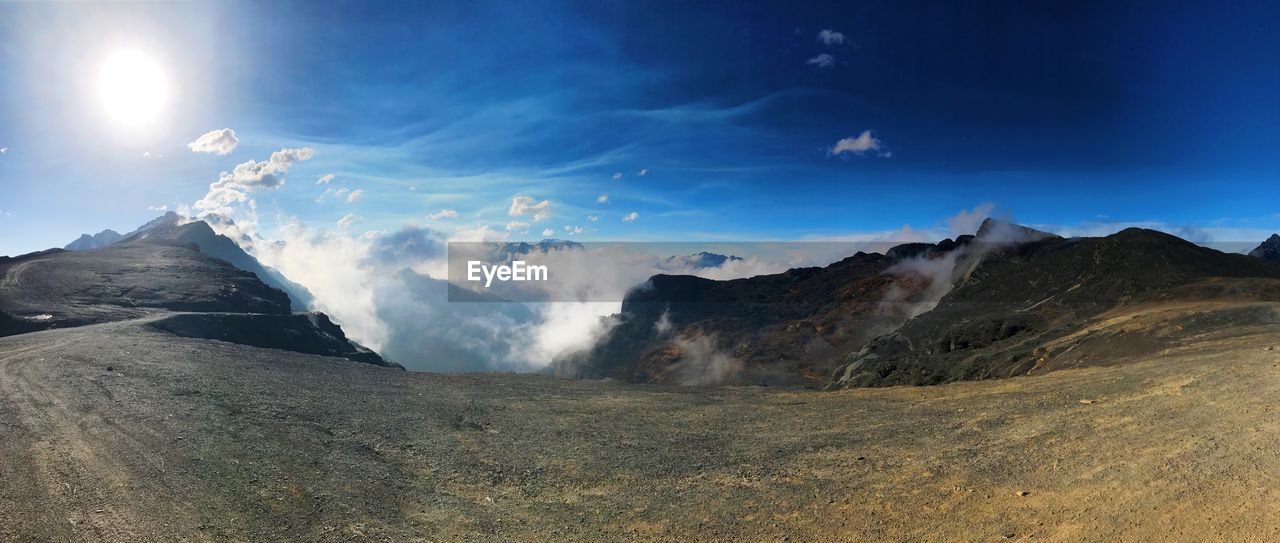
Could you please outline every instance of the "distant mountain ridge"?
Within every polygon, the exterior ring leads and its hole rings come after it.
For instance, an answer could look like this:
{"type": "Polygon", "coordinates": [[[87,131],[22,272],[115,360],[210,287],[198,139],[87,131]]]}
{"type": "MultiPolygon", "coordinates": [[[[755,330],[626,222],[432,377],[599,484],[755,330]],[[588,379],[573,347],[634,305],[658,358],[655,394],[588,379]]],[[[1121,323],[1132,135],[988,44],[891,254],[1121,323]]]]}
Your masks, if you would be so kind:
{"type": "Polygon", "coordinates": [[[124,238],[124,235],[118,233],[113,230],[108,229],[93,235],[83,234],[77,239],[67,244],[63,249],[71,251],[79,251],[97,249],[117,242],[124,238]]]}
{"type": "Polygon", "coordinates": [[[1248,255],[1255,257],[1277,262],[1280,262],[1280,235],[1274,234],[1263,242],[1256,248],[1251,251],[1248,255]]]}
{"type": "MultiPolygon", "coordinates": [[[[560,358],[553,369],[563,376],[693,384],[802,384],[832,388],[943,383],[951,381],[1002,377],[1120,361],[1206,334],[1230,334],[1235,328],[1280,320],[1280,293],[1280,265],[1244,255],[1221,253],[1163,233],[1133,228],[1102,238],[1065,238],[1008,222],[986,219],[975,234],[937,243],[908,243],[880,253],[859,253],[827,267],[793,269],[783,273],[728,281],[714,281],[691,276],[658,275],[627,296],[612,332],[587,353],[560,358]],[[1131,321],[1109,320],[1108,315],[1129,315],[1131,321]]],[[[1253,253],[1265,258],[1266,248],[1280,246],[1278,235],[1253,253]]]]}

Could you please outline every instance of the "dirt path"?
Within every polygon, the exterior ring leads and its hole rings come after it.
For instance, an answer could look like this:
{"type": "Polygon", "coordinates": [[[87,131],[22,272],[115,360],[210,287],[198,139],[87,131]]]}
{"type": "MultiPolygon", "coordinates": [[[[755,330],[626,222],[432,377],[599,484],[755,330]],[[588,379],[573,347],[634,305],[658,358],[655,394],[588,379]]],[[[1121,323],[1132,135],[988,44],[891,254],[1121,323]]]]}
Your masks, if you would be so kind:
{"type": "Polygon", "coordinates": [[[161,335],[128,322],[0,338],[0,540],[7,541],[602,541],[945,541],[1280,540],[1280,356],[1275,329],[1257,329],[1137,363],[1006,380],[932,387],[814,393],[745,388],[699,390],[567,381],[516,375],[448,376],[404,373],[317,357],[161,335]]]}

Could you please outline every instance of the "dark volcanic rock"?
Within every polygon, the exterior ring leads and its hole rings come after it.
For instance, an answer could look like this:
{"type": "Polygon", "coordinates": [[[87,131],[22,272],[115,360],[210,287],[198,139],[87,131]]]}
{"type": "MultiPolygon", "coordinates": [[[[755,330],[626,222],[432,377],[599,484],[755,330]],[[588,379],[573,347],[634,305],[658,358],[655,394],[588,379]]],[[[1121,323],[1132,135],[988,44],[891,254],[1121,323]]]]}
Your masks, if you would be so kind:
{"type": "Polygon", "coordinates": [[[321,312],[300,314],[282,315],[208,313],[193,313],[173,315],[150,323],[150,327],[182,337],[212,339],[253,346],[278,349],[302,353],[338,357],[379,366],[401,368],[398,364],[385,361],[378,354],[347,339],[342,329],[321,312]]]}
{"type": "Polygon", "coordinates": [[[195,244],[200,251],[208,255],[225,261],[242,270],[252,273],[269,286],[282,290],[289,296],[292,310],[305,312],[313,302],[313,297],[305,287],[289,280],[277,270],[264,266],[255,258],[244,251],[241,246],[230,238],[216,233],[208,223],[199,220],[187,222],[180,215],[170,212],[150,222],[123,238],[123,242],[143,240],[165,240],[195,244]]]}
{"type": "Polygon", "coordinates": [[[1280,266],[1242,255],[1221,253],[1160,232],[1130,229],[1102,238],[1062,239],[1055,236],[1026,244],[995,248],[961,279],[933,310],[909,321],[893,333],[880,337],[849,356],[834,375],[834,386],[926,385],[959,380],[1005,377],[1039,369],[1052,369],[1067,362],[1054,360],[1065,353],[1046,349],[1044,345],[1079,331],[1100,315],[1126,305],[1183,300],[1280,299],[1280,266]]]}
{"type": "Polygon", "coordinates": [[[691,276],[658,275],[626,295],[617,323],[608,336],[587,353],[556,361],[555,371],[561,375],[592,378],[612,378],[637,382],[718,383],[816,385],[823,383],[843,354],[868,340],[893,329],[915,312],[930,282],[912,274],[885,273],[905,259],[940,257],[935,244],[912,244],[894,248],[885,255],[861,252],[824,268],[812,267],[736,280],[718,281],[691,276]]]}
{"type": "Polygon", "coordinates": [[[290,310],[288,295],[262,283],[257,277],[198,251],[194,246],[167,241],[119,243],[99,250],[77,252],[47,251],[0,261],[0,309],[14,319],[38,324],[40,329],[129,319],[145,315],[156,310],[288,314],[290,310]]]}
{"type": "Polygon", "coordinates": [[[1274,234],[1249,253],[1249,256],[1255,257],[1277,262],[1280,262],[1280,235],[1274,234]]]}

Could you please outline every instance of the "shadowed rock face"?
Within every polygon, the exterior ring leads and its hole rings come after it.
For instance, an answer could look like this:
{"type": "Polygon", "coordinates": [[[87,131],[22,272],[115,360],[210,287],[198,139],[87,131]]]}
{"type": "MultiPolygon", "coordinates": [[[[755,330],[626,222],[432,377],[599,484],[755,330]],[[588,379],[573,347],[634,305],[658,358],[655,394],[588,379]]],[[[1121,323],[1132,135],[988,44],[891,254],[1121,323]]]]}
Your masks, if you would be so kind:
{"type": "Polygon", "coordinates": [[[1255,257],[1277,262],[1280,262],[1280,235],[1273,234],[1270,238],[1265,241],[1249,253],[1249,255],[1255,257]]]}
{"type": "Polygon", "coordinates": [[[314,312],[302,314],[281,315],[206,313],[190,313],[174,315],[149,323],[149,327],[183,337],[211,339],[246,345],[343,358],[384,367],[402,368],[397,364],[385,361],[377,354],[347,339],[340,327],[335,324],[323,313],[314,312]]]}
{"type": "Polygon", "coordinates": [[[349,340],[340,328],[321,313],[291,314],[289,296],[263,283],[258,277],[202,252],[193,244],[164,239],[134,238],[92,251],[51,250],[13,258],[0,258],[0,337],[44,330],[135,319],[161,317],[150,326],[177,335],[339,357],[380,366],[399,367],[349,340]]]}
{"type": "MultiPolygon", "coordinates": [[[[1089,357],[1079,341],[1058,341],[1097,323],[1100,316],[1125,309],[1183,301],[1247,302],[1280,300],[1280,265],[1242,255],[1221,253],[1160,232],[1129,229],[1107,237],[1062,240],[1055,238],[995,249],[961,279],[933,310],[909,321],[893,333],[881,336],[849,356],[834,375],[833,386],[927,385],[959,380],[996,378],[1061,367],[1096,364],[1115,357],[1089,357]]],[[[1135,338],[1153,331],[1122,328],[1105,342],[1091,341],[1093,348],[1121,349],[1125,345],[1150,351],[1191,332],[1194,326],[1231,326],[1232,319],[1269,321],[1276,316],[1270,311],[1255,314],[1246,312],[1212,323],[1188,314],[1185,320],[1172,323],[1168,334],[1139,346],[1135,338]]]]}
{"type": "Polygon", "coordinates": [[[721,282],[692,276],[657,275],[626,296],[617,324],[606,339],[585,354],[556,361],[555,370],[558,374],[591,378],[610,378],[638,382],[669,382],[685,384],[757,384],[821,386],[843,354],[870,339],[893,330],[917,310],[931,282],[911,273],[891,272],[894,266],[908,259],[933,260],[969,243],[973,236],[965,236],[960,240],[934,244],[907,244],[888,251],[889,255],[861,252],[828,266],[792,269],[782,273],[721,282]]]}

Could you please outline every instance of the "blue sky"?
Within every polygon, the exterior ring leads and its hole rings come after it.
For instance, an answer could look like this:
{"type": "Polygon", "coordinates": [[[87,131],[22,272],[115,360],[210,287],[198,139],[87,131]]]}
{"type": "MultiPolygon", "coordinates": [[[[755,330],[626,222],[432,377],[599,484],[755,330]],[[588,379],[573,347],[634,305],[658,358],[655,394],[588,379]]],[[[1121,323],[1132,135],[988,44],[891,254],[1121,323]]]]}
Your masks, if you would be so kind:
{"type": "Polygon", "coordinates": [[[290,219],[331,231],[349,214],[351,235],[418,224],[446,232],[484,228],[515,238],[568,237],[585,240],[759,240],[825,238],[937,226],[959,211],[986,203],[1022,222],[1085,232],[1135,223],[1242,238],[1280,229],[1276,206],[1280,159],[1273,134],[1280,128],[1280,8],[1262,3],[978,3],[885,1],[824,3],[758,2],[556,2],[0,4],[0,246],[0,254],[16,254],[64,244],[83,232],[131,229],[159,213],[199,202],[222,173],[282,149],[314,149],[312,157],[289,164],[282,185],[252,190],[263,233],[290,219]],[[120,49],[140,51],[161,68],[166,104],[152,123],[123,127],[95,91],[103,61],[120,49]],[[228,155],[194,152],[187,146],[208,131],[232,128],[239,142],[228,155]],[[522,195],[547,211],[512,216],[512,199],[522,195]]]}

